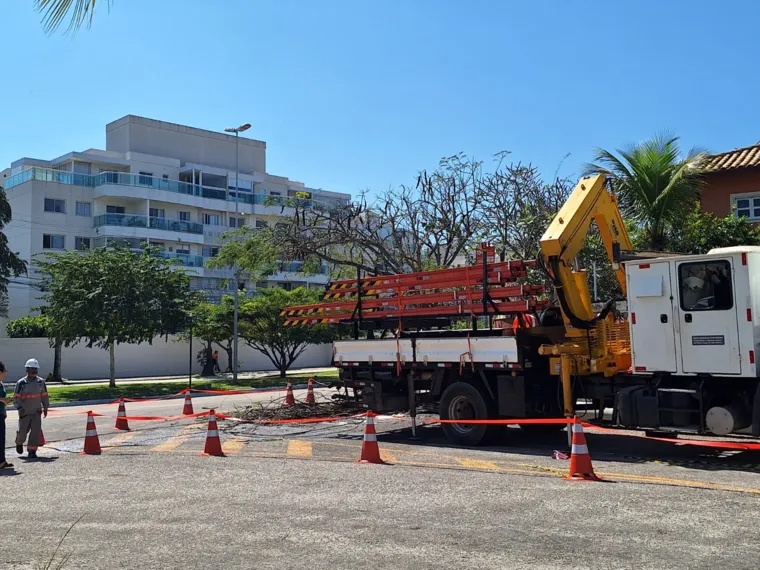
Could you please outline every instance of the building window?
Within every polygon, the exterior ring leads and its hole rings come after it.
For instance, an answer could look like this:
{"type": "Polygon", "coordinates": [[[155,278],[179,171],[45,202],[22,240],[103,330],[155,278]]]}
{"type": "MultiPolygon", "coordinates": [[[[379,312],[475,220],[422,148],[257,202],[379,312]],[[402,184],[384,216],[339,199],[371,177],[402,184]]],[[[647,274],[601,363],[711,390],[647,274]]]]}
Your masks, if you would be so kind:
{"type": "Polygon", "coordinates": [[[268,193],[272,196],[281,196],[282,194],[281,192],[277,191],[271,191],[268,193]]]}
{"type": "Polygon", "coordinates": [[[91,164],[85,162],[75,161],[73,164],[73,171],[74,173],[90,175],[91,173],[91,164]]]}
{"type": "Polygon", "coordinates": [[[219,247],[211,246],[204,246],[203,249],[202,253],[203,257],[209,258],[218,256],[219,251],[219,247]]]}
{"type": "Polygon", "coordinates": [[[111,214],[124,214],[125,212],[125,207],[121,206],[115,206],[107,205],[106,209],[106,213],[111,214]]]}
{"type": "Polygon", "coordinates": [[[152,185],[152,181],[153,173],[151,172],[147,172],[141,171],[139,172],[138,183],[141,185],[152,185]]]}
{"type": "Polygon", "coordinates": [[[63,235],[43,234],[43,249],[65,249],[65,236],[63,235]]]}
{"type": "Polygon", "coordinates": [[[169,178],[170,177],[166,174],[163,174],[162,177],[163,179],[168,180],[169,178]]]}
{"type": "Polygon", "coordinates": [[[48,212],[61,213],[65,213],[65,200],[46,198],[44,200],[44,211],[48,212]]]}
{"type": "Polygon", "coordinates": [[[685,311],[728,310],[733,308],[733,298],[731,278],[731,267],[729,262],[724,260],[687,263],[679,264],[679,280],[681,309],[685,311]]]}
{"type": "Polygon", "coordinates": [[[190,220],[190,212],[186,211],[179,211],[178,214],[178,220],[181,221],[189,222],[190,220]]]}
{"type": "Polygon", "coordinates": [[[84,251],[89,250],[91,246],[91,242],[89,237],[75,237],[75,249],[79,251],[84,251]]]}
{"type": "Polygon", "coordinates": [[[190,253],[190,249],[188,248],[179,248],[179,247],[175,249],[176,253],[176,254],[183,255],[189,255],[190,253]]]}
{"type": "Polygon", "coordinates": [[[221,225],[221,216],[217,214],[209,214],[203,213],[203,223],[206,225],[218,226],[221,225]]]}
{"type": "Polygon", "coordinates": [[[240,228],[244,226],[245,224],[245,219],[243,218],[239,218],[231,217],[229,220],[229,227],[234,228],[240,228]]]}
{"type": "Polygon", "coordinates": [[[266,221],[260,220],[256,220],[255,225],[256,229],[263,229],[267,227],[268,225],[266,221]]]}
{"type": "Polygon", "coordinates": [[[734,198],[734,208],[737,217],[746,217],[750,219],[760,219],[760,196],[746,196],[748,197],[734,198]]]}
{"type": "Polygon", "coordinates": [[[80,202],[76,201],[76,215],[78,216],[91,217],[91,203],[87,202],[80,202]]]}
{"type": "Polygon", "coordinates": [[[149,212],[150,217],[159,218],[164,218],[165,216],[165,210],[161,208],[162,209],[156,208],[151,208],[150,207],[149,212]]]}
{"type": "Polygon", "coordinates": [[[292,289],[292,284],[289,282],[279,282],[278,285],[280,288],[286,291],[291,291],[292,289]]]}

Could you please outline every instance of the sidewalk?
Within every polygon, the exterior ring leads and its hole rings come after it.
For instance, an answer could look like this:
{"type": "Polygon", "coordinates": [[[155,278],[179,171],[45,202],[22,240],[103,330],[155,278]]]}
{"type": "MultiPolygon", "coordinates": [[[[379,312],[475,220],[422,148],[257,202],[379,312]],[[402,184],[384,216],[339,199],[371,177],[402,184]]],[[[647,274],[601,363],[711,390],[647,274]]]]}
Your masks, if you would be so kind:
{"type": "MultiPolygon", "coordinates": [[[[176,376],[151,377],[116,379],[117,385],[122,385],[148,383],[187,383],[188,379],[188,375],[178,375],[176,376]]],[[[109,383],[109,379],[96,379],[94,380],[68,380],[65,384],[51,383],[50,387],[71,386],[95,386],[109,383]]],[[[250,379],[276,377],[279,375],[279,371],[260,371],[256,372],[239,372],[238,378],[243,379],[250,379]]],[[[332,371],[336,369],[330,367],[323,368],[314,368],[292,369],[287,372],[288,376],[304,374],[318,374],[332,371]]],[[[193,381],[231,380],[233,374],[229,373],[225,373],[210,377],[200,377],[193,374],[193,381]]],[[[6,381],[4,384],[11,386],[15,384],[15,381],[11,382],[6,381]]]]}

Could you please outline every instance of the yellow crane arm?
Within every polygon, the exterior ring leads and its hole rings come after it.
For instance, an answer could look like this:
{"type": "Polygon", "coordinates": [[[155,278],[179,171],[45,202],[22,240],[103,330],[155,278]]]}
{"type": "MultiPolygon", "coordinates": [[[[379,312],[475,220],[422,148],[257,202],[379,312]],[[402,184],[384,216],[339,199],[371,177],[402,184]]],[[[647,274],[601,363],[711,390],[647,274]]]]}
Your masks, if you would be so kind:
{"type": "Polygon", "coordinates": [[[594,319],[585,273],[572,271],[574,260],[585,244],[592,220],[596,223],[609,258],[612,263],[624,295],[627,288],[624,268],[617,262],[621,251],[629,251],[633,248],[615,198],[606,188],[606,177],[602,174],[581,179],[544,234],[540,242],[546,267],[550,273],[565,317],[575,328],[586,328],[578,324],[584,322],[592,323],[594,319]]]}

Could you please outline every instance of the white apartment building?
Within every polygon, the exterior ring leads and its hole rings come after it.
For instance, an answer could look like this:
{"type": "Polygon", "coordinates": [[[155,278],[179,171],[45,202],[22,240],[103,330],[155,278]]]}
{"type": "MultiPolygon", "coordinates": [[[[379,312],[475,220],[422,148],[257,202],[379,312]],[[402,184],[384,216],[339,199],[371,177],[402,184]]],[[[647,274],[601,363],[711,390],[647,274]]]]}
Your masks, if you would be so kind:
{"type": "MultiPolygon", "coordinates": [[[[234,287],[232,270],[213,270],[203,267],[206,261],[217,254],[221,236],[227,231],[244,225],[263,227],[293,213],[275,202],[299,195],[310,204],[344,204],[350,202],[350,195],[309,188],[302,183],[266,173],[266,142],[240,136],[238,143],[239,168],[236,185],[236,136],[129,115],[106,125],[106,150],[90,149],[80,152],[71,152],[52,160],[22,158],[0,173],[0,186],[4,187],[12,209],[12,222],[5,228],[10,248],[30,263],[30,279],[14,280],[9,287],[9,319],[25,316],[39,303],[39,292],[34,287],[33,256],[39,253],[67,249],[83,249],[103,246],[114,241],[137,250],[143,242],[160,247],[164,256],[178,260],[191,277],[191,287],[206,291],[210,300],[217,301],[234,287]]],[[[327,282],[326,267],[320,275],[305,276],[298,273],[299,265],[295,262],[283,265],[283,271],[260,283],[244,281],[239,286],[249,292],[258,287],[320,286],[327,282]]],[[[0,337],[6,333],[2,323],[0,337]]]]}

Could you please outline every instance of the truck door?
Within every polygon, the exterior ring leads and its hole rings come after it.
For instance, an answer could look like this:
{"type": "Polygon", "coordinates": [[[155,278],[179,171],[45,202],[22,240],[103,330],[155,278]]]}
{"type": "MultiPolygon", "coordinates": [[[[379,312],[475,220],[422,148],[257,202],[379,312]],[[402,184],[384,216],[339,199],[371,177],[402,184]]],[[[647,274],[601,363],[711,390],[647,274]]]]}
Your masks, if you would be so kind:
{"type": "Polygon", "coordinates": [[[681,354],[683,372],[690,373],[741,374],[741,369],[737,311],[735,299],[733,272],[730,259],[711,260],[677,263],[679,321],[681,354]]]}
{"type": "Polygon", "coordinates": [[[627,266],[627,275],[632,349],[634,369],[640,371],[653,371],[676,372],[675,336],[674,329],[670,266],[670,262],[657,262],[648,264],[632,265],[627,266]]]}

